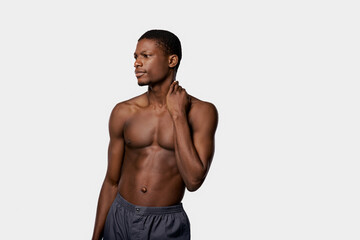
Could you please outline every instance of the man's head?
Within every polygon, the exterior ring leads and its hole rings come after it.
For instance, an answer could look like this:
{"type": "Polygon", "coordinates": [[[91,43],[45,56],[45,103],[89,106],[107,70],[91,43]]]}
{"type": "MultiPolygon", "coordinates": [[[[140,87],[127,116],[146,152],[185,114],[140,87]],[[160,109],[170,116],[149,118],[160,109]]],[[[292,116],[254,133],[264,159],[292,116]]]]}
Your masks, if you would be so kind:
{"type": "Polygon", "coordinates": [[[181,58],[182,58],[182,54],[181,43],[178,37],[174,34],[168,31],[164,30],[150,30],[146,32],[137,40],[139,41],[143,39],[148,39],[156,41],[159,47],[163,50],[166,55],[171,55],[175,54],[178,58],[178,62],[176,66],[175,65],[175,70],[177,70],[180,64],[181,58]]]}
{"type": "Polygon", "coordinates": [[[175,35],[168,31],[162,30],[150,30],[141,36],[138,41],[136,49],[134,53],[135,62],[134,65],[137,79],[140,86],[158,83],[166,79],[173,78],[176,74],[181,58],[181,45],[179,39],[175,35]]]}

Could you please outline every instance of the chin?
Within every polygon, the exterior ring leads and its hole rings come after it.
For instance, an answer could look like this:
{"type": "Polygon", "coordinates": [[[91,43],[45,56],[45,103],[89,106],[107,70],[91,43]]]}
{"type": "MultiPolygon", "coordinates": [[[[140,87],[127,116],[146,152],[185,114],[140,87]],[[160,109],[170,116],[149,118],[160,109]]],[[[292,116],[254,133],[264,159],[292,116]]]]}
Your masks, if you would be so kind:
{"type": "Polygon", "coordinates": [[[138,81],[138,85],[141,86],[145,86],[149,84],[148,82],[142,81],[138,81]]]}
{"type": "Polygon", "coordinates": [[[139,79],[138,77],[138,85],[141,86],[145,86],[150,84],[151,82],[151,80],[147,78],[140,77],[139,79]]]}

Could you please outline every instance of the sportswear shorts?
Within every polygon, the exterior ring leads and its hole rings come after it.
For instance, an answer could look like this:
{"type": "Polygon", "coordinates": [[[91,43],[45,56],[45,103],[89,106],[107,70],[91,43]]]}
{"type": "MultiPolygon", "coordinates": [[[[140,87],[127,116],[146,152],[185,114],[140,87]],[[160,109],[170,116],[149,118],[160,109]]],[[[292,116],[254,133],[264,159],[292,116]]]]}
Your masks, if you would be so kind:
{"type": "Polygon", "coordinates": [[[186,213],[183,208],[182,204],[165,207],[146,207],[134,205],[128,202],[118,193],[108,213],[104,229],[104,240],[176,240],[190,240],[190,223],[186,213]]]}

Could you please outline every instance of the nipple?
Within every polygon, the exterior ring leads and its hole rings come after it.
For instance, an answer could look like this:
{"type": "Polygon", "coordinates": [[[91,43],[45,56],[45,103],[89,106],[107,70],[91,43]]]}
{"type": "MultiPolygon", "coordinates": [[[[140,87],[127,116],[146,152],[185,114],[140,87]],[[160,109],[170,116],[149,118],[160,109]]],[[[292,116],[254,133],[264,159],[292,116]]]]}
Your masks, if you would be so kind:
{"type": "Polygon", "coordinates": [[[141,190],[141,192],[146,193],[147,192],[147,188],[146,187],[142,187],[141,190]]]}

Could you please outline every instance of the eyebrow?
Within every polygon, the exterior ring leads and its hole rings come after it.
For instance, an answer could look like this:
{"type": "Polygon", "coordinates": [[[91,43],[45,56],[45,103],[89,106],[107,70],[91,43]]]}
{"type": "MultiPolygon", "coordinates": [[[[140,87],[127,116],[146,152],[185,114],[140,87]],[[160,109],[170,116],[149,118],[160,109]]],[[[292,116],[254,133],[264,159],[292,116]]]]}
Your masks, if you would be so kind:
{"type": "MultiPolygon", "coordinates": [[[[144,50],[140,52],[140,54],[147,53],[145,52],[150,52],[150,53],[152,52],[148,50],[144,50]]],[[[135,53],[134,51],[134,56],[137,55],[136,51],[135,53]]]]}

